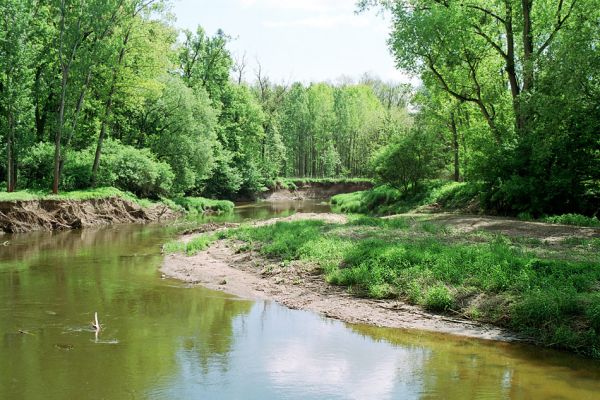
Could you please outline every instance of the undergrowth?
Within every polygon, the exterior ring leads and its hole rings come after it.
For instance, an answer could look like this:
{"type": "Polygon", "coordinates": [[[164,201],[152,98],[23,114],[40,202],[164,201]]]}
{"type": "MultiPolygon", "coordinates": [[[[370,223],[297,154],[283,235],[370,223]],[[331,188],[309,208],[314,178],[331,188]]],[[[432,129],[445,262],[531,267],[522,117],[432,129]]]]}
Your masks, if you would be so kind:
{"type": "Polygon", "coordinates": [[[268,184],[269,189],[282,189],[295,190],[300,187],[312,184],[371,184],[373,183],[372,179],[366,178],[284,178],[280,177],[275,179],[268,184]]]}
{"type": "Polygon", "coordinates": [[[220,214],[233,212],[234,207],[234,203],[227,200],[216,200],[199,197],[180,197],[173,200],[176,204],[184,208],[189,214],[191,216],[208,213],[213,213],[220,214]]]}
{"type": "Polygon", "coordinates": [[[448,182],[437,180],[425,182],[421,187],[406,191],[400,190],[387,185],[379,186],[370,190],[338,195],[331,198],[331,203],[335,211],[346,213],[359,213],[371,215],[385,215],[405,213],[420,206],[431,205],[447,210],[466,209],[472,202],[477,200],[479,191],[476,185],[466,183],[448,182]]]}

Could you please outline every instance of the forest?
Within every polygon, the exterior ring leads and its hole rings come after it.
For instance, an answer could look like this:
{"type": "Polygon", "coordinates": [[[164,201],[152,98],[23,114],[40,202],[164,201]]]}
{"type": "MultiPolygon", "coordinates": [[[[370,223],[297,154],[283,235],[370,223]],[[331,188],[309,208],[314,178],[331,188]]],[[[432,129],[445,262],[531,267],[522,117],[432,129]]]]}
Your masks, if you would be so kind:
{"type": "Polygon", "coordinates": [[[359,10],[376,9],[393,16],[389,45],[398,67],[420,78],[420,86],[383,81],[367,73],[358,80],[344,79],[334,82],[295,83],[273,82],[260,68],[250,71],[244,58],[231,53],[227,48],[232,39],[225,31],[209,33],[199,26],[195,32],[176,30],[166,0],[93,0],[82,2],[63,0],[0,0],[0,132],[2,144],[0,175],[7,192],[24,189],[62,191],[111,186],[145,197],[200,196],[231,199],[252,196],[282,177],[338,178],[367,177],[403,193],[419,190],[430,179],[463,182],[480,195],[482,207],[499,213],[540,215],[570,212],[597,215],[600,193],[600,4],[598,0],[448,1],[426,0],[387,1],[363,0],[357,4],[359,10]]]}
{"type": "Polygon", "coordinates": [[[227,48],[230,38],[222,30],[211,36],[200,27],[194,32],[180,32],[169,22],[166,2],[127,0],[86,2],[2,0],[3,27],[1,37],[0,123],[4,148],[1,171],[8,192],[18,189],[52,189],[54,193],[98,186],[114,186],[144,197],[172,196],[181,194],[231,198],[255,193],[280,176],[309,177],[368,176],[370,156],[410,119],[406,109],[410,87],[385,83],[367,76],[361,82],[301,84],[274,83],[259,70],[250,72],[255,75],[252,84],[247,83],[243,62],[234,58],[227,48]]]}

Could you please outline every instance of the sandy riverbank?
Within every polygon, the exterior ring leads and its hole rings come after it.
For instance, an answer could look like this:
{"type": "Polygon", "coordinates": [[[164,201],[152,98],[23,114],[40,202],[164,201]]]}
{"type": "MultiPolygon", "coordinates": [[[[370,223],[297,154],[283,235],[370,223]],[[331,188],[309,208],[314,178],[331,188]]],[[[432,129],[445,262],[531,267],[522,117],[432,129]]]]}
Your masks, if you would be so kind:
{"type": "MultiPolygon", "coordinates": [[[[351,323],[360,323],[393,328],[418,329],[484,339],[506,341],[517,341],[524,340],[513,333],[498,327],[463,319],[430,313],[417,306],[413,306],[396,299],[390,300],[377,300],[355,297],[344,288],[328,284],[317,266],[301,262],[294,262],[284,267],[275,261],[266,259],[256,252],[242,249],[243,243],[226,240],[221,240],[216,242],[208,249],[190,257],[182,254],[172,254],[165,257],[161,270],[168,277],[222,291],[244,298],[274,300],[290,308],[313,311],[328,317],[351,323]]],[[[256,224],[267,224],[279,221],[306,219],[320,219],[328,222],[345,223],[345,216],[334,214],[296,214],[290,217],[265,221],[256,224]]],[[[188,241],[193,234],[181,238],[188,241]]]]}

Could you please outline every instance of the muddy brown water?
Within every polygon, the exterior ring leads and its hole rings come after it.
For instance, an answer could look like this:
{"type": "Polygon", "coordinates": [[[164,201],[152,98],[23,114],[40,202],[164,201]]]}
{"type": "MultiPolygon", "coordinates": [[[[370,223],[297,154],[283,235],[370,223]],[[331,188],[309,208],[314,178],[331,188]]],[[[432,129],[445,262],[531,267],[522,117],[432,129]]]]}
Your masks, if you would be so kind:
{"type": "MultiPolygon", "coordinates": [[[[0,247],[0,399],[389,399],[600,399],[600,362],[521,344],[497,343],[429,333],[344,324],[309,312],[290,310],[271,302],[242,300],[217,292],[163,279],[157,271],[161,263],[160,245],[175,234],[169,227],[132,225],[101,229],[5,236],[9,245],[0,247]],[[97,336],[89,326],[96,310],[103,328],[97,336]]],[[[326,205],[314,201],[243,205],[230,219],[251,219],[284,216],[298,210],[314,212],[325,211],[326,205]]]]}

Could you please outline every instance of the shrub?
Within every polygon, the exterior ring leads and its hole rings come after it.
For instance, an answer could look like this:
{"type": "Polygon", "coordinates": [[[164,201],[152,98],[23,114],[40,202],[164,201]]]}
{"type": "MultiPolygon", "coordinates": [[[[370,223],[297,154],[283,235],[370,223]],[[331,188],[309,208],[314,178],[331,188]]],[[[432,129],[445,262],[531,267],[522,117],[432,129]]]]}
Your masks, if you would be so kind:
{"type": "Polygon", "coordinates": [[[428,289],[425,295],[424,302],[425,307],[430,310],[435,311],[446,311],[453,307],[454,299],[450,291],[446,286],[442,284],[438,284],[428,289]]]}
{"type": "MultiPolygon", "coordinates": [[[[147,149],[137,149],[131,146],[123,145],[118,141],[109,139],[105,142],[96,181],[97,186],[113,186],[122,190],[131,192],[141,197],[160,198],[158,197],[170,195],[173,183],[174,175],[168,164],[158,161],[154,155],[147,149]]],[[[54,169],[54,146],[49,143],[38,143],[31,148],[21,162],[20,167],[20,177],[22,186],[32,189],[49,189],[52,184],[54,169]]],[[[63,155],[64,161],[60,184],[60,190],[67,191],[86,189],[91,186],[91,170],[95,153],[95,145],[80,151],[66,151],[63,155]]]]}
{"type": "Polygon", "coordinates": [[[174,200],[177,205],[181,206],[192,215],[203,214],[207,212],[214,212],[219,214],[232,212],[234,208],[234,203],[226,200],[215,200],[198,197],[182,197],[174,199],[174,200]]]}

